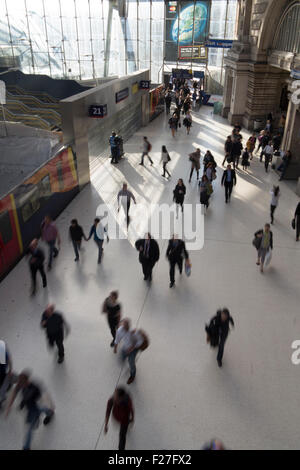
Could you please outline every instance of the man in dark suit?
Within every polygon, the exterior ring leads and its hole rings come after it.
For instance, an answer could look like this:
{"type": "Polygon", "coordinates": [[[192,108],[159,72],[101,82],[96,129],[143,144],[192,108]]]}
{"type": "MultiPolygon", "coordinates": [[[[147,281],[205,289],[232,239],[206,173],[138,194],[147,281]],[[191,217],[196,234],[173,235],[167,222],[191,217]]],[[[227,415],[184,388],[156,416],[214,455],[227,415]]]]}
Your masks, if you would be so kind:
{"type": "Polygon", "coordinates": [[[158,243],[153,239],[151,237],[150,233],[147,233],[145,239],[139,239],[135,244],[136,249],[139,251],[139,261],[142,265],[143,272],[144,276],[144,280],[152,281],[152,271],[155,264],[159,259],[160,253],[158,243]]]}
{"type": "Polygon", "coordinates": [[[168,258],[170,265],[170,288],[174,287],[175,281],[175,265],[177,264],[181,275],[182,271],[183,263],[183,257],[188,261],[189,257],[188,253],[186,249],[184,241],[180,240],[177,235],[173,235],[173,238],[169,240],[168,249],[167,247],[166,257],[168,258]]]}
{"type": "Polygon", "coordinates": [[[226,204],[230,199],[232,191],[233,185],[233,184],[236,185],[236,173],[234,169],[231,169],[231,165],[229,164],[224,172],[222,177],[221,184],[225,186],[225,200],[226,204]]]}

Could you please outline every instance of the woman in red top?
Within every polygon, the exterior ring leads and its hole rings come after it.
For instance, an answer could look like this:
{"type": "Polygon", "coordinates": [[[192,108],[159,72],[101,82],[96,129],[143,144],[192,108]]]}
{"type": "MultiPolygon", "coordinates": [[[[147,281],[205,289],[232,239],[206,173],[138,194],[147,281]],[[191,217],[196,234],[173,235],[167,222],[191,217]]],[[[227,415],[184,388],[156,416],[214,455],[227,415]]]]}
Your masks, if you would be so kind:
{"type": "Polygon", "coordinates": [[[130,397],[124,389],[118,386],[115,391],[113,396],[109,399],[107,405],[105,422],[104,433],[106,434],[108,430],[108,423],[110,416],[111,410],[115,420],[120,423],[119,444],[119,450],[124,450],[126,442],[126,434],[128,429],[129,423],[134,421],[134,411],[132,402],[130,397]]]}

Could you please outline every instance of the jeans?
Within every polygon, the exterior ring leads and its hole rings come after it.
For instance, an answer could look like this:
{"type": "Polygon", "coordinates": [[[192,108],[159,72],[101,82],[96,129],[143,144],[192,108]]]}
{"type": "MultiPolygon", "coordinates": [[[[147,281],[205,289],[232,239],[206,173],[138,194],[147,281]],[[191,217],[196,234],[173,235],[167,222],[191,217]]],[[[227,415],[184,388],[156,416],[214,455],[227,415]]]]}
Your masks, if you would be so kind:
{"type": "Polygon", "coordinates": [[[56,257],[58,254],[58,250],[55,246],[56,240],[50,240],[52,241],[48,241],[47,243],[49,247],[49,256],[48,267],[50,267],[51,269],[53,256],[56,257]]]}
{"type": "Polygon", "coordinates": [[[268,172],[269,163],[272,161],[272,155],[270,154],[265,154],[265,171],[268,172]]]}
{"type": "Polygon", "coordinates": [[[274,219],[274,213],[277,206],[275,206],[271,205],[270,208],[271,223],[273,223],[274,219]]]}
{"type": "Polygon", "coordinates": [[[141,163],[143,166],[144,162],[144,157],[147,156],[151,164],[153,164],[153,162],[151,158],[148,153],[149,152],[143,152],[141,158],[141,163]]]}
{"type": "Polygon", "coordinates": [[[226,182],[224,183],[225,191],[225,199],[227,203],[228,199],[230,199],[233,187],[233,183],[231,182],[226,182]]]}
{"type": "Polygon", "coordinates": [[[75,241],[77,240],[72,240],[72,242],[76,258],[77,259],[79,259],[79,253],[78,249],[79,251],[81,247],[81,240],[75,241]]]}
{"type": "Polygon", "coordinates": [[[45,274],[43,265],[40,265],[38,266],[34,264],[30,264],[30,268],[32,281],[32,287],[34,292],[36,288],[36,277],[37,271],[39,271],[41,275],[43,283],[43,287],[47,287],[47,283],[46,274],[45,274]]]}
{"type": "Polygon", "coordinates": [[[35,409],[29,410],[29,412],[30,420],[28,424],[28,428],[26,433],[23,448],[25,450],[29,450],[31,445],[32,435],[33,431],[38,427],[39,423],[39,419],[41,414],[44,413],[49,417],[53,415],[53,411],[46,407],[37,408],[35,409]]]}
{"type": "Polygon", "coordinates": [[[197,174],[197,181],[199,178],[199,170],[198,170],[192,166],[190,173],[190,174],[189,180],[191,180],[194,169],[195,169],[195,170],[197,174]]]}
{"type": "Polygon", "coordinates": [[[175,282],[175,268],[176,264],[177,264],[181,275],[182,271],[183,263],[183,258],[181,258],[175,261],[170,261],[170,282],[173,283],[175,282]]]}
{"type": "Polygon", "coordinates": [[[163,165],[163,177],[165,177],[165,173],[167,173],[169,177],[171,176],[169,172],[166,167],[168,162],[164,162],[163,165]]]}
{"type": "Polygon", "coordinates": [[[122,352],[123,358],[124,359],[128,358],[128,360],[130,371],[130,375],[131,377],[135,377],[136,373],[136,368],[135,361],[138,350],[139,349],[134,349],[133,351],[128,354],[125,352],[124,351],[122,352]]]}
{"type": "Polygon", "coordinates": [[[118,162],[119,152],[119,150],[117,146],[111,146],[112,162],[113,163],[114,163],[118,162]]]}
{"type": "Polygon", "coordinates": [[[63,333],[59,333],[53,336],[51,335],[48,336],[48,341],[49,345],[52,349],[55,343],[58,349],[58,357],[63,359],[64,355],[63,337],[63,333]]]}
{"type": "Polygon", "coordinates": [[[99,240],[94,240],[98,247],[98,264],[102,263],[101,262],[103,247],[102,249],[104,240],[103,240],[97,239],[99,240]]]}

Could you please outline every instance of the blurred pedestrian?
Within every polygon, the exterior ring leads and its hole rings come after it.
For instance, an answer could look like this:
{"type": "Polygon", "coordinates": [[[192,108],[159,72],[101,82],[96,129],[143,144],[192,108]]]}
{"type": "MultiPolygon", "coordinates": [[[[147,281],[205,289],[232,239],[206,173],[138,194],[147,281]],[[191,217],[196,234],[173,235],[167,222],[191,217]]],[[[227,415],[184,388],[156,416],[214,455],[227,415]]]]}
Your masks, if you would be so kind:
{"type": "Polygon", "coordinates": [[[5,341],[0,340],[0,410],[2,405],[2,404],[6,397],[6,394],[10,387],[13,382],[13,376],[12,372],[13,368],[11,356],[6,345],[5,341]]]}
{"type": "Polygon", "coordinates": [[[172,239],[170,239],[167,247],[166,256],[169,262],[170,266],[170,283],[169,287],[172,288],[175,284],[175,266],[177,265],[179,269],[180,274],[182,274],[183,264],[183,259],[184,257],[188,266],[190,263],[189,259],[189,255],[186,249],[184,241],[179,239],[177,235],[173,235],[172,239]]]}
{"type": "Polygon", "coordinates": [[[242,162],[241,162],[243,170],[246,171],[248,170],[246,169],[250,166],[249,157],[249,153],[247,147],[246,147],[242,155],[242,162]]]}
{"type": "Polygon", "coordinates": [[[41,322],[41,327],[45,329],[49,347],[53,348],[55,343],[58,350],[58,364],[62,363],[64,360],[64,347],[63,343],[64,337],[64,333],[69,334],[70,328],[63,317],[62,314],[55,310],[55,306],[53,304],[49,304],[46,308],[42,315],[41,322]]]}
{"type": "Polygon", "coordinates": [[[102,307],[102,313],[107,315],[107,319],[108,323],[113,339],[110,345],[112,347],[114,346],[114,342],[116,335],[116,331],[121,319],[122,312],[120,303],[118,300],[118,291],[112,291],[108,297],[105,300],[102,307]]]}
{"type": "Polygon", "coordinates": [[[189,154],[189,159],[191,162],[191,169],[190,173],[189,182],[191,182],[192,175],[194,170],[196,171],[197,177],[197,181],[199,178],[200,162],[201,152],[199,148],[196,151],[189,154]]]}
{"type": "Polygon", "coordinates": [[[136,205],[136,201],[135,197],[131,191],[129,191],[126,183],[124,183],[122,188],[119,192],[117,196],[118,206],[118,213],[120,209],[120,202],[122,206],[127,220],[127,224],[128,226],[130,220],[129,213],[131,202],[132,199],[136,205]]]}
{"type": "Polygon", "coordinates": [[[181,210],[183,213],[183,208],[184,200],[186,192],[186,188],[182,179],[180,178],[174,190],[173,191],[173,201],[175,202],[176,206],[176,218],[178,218],[178,211],[179,205],[181,206],[181,210]]]}
{"type": "Polygon", "coordinates": [[[143,151],[142,153],[140,165],[144,166],[144,157],[147,156],[149,161],[150,161],[151,167],[153,164],[153,162],[149,154],[150,150],[151,152],[152,146],[150,142],[149,142],[147,137],[145,135],[143,138],[143,151]]]}
{"type": "Polygon", "coordinates": [[[270,228],[270,224],[265,224],[264,228],[257,231],[254,236],[253,245],[256,247],[258,256],[256,264],[260,266],[260,270],[263,274],[263,269],[267,253],[271,254],[271,250],[273,250],[273,234],[270,228]]]}
{"type": "Polygon", "coordinates": [[[295,223],[296,235],[296,239],[297,243],[299,241],[300,231],[300,202],[299,202],[295,211],[294,217],[295,223]]]}
{"type": "Polygon", "coordinates": [[[79,260],[79,252],[81,248],[82,239],[83,237],[86,241],[88,240],[85,235],[82,228],[78,223],[77,219],[71,219],[71,224],[69,228],[69,235],[72,242],[75,254],[75,262],[79,260]]]}
{"type": "Polygon", "coordinates": [[[52,259],[58,256],[59,251],[56,247],[56,241],[58,242],[58,246],[60,249],[60,244],[61,242],[59,233],[57,228],[50,215],[46,215],[42,223],[41,228],[42,240],[46,242],[49,247],[49,251],[48,270],[50,270],[52,266],[52,259]]]}
{"type": "Polygon", "coordinates": [[[31,291],[31,295],[34,295],[36,292],[36,276],[38,270],[41,275],[44,289],[47,285],[47,280],[46,275],[44,269],[44,265],[45,255],[42,249],[38,247],[38,240],[34,239],[30,244],[26,254],[30,255],[29,264],[31,275],[32,282],[31,291]]]}
{"type": "Polygon", "coordinates": [[[38,428],[40,416],[43,412],[46,416],[43,421],[43,425],[48,425],[54,416],[54,405],[49,394],[47,393],[42,384],[30,378],[31,373],[27,370],[23,370],[19,376],[17,382],[9,399],[5,414],[8,415],[13,404],[18,394],[22,393],[22,399],[19,407],[21,411],[25,407],[27,414],[25,422],[28,425],[23,446],[23,450],[31,450],[31,444],[33,431],[38,428]],[[48,402],[48,406],[44,406],[42,403],[43,400],[48,402]]]}
{"type": "Polygon", "coordinates": [[[98,264],[100,264],[102,259],[103,254],[103,250],[104,236],[106,235],[107,240],[107,244],[109,242],[109,238],[106,227],[103,226],[99,218],[95,218],[94,220],[94,224],[92,226],[90,230],[89,236],[87,239],[88,242],[91,238],[93,236],[95,242],[98,248],[98,264]]]}
{"type": "Polygon", "coordinates": [[[136,249],[139,251],[139,261],[142,265],[142,268],[144,276],[144,280],[152,281],[152,271],[156,263],[158,262],[160,254],[159,246],[156,240],[152,238],[150,233],[147,233],[144,239],[139,239],[135,244],[136,249]]]}
{"type": "Polygon", "coordinates": [[[126,440],[126,436],[129,424],[134,422],[134,410],[131,398],[124,388],[118,387],[115,391],[113,396],[109,399],[107,404],[105,422],[104,431],[105,435],[108,431],[108,424],[111,412],[114,418],[120,425],[119,439],[119,443],[118,450],[125,450],[126,440]]]}
{"type": "Polygon", "coordinates": [[[218,351],[217,358],[218,366],[222,368],[222,362],[224,351],[224,347],[230,330],[229,325],[230,323],[234,328],[234,323],[233,319],[230,314],[229,310],[226,308],[221,309],[223,310],[218,310],[215,316],[211,320],[209,326],[206,330],[208,331],[214,331],[217,335],[217,339],[218,351]]]}
{"type": "Polygon", "coordinates": [[[227,169],[225,170],[224,171],[221,182],[221,185],[225,187],[225,201],[226,203],[230,202],[233,185],[236,185],[236,175],[235,170],[231,168],[231,165],[227,165],[227,169]]]}
{"type": "Polygon", "coordinates": [[[270,213],[271,220],[271,224],[273,224],[274,220],[274,215],[276,208],[277,208],[280,195],[280,190],[279,186],[275,186],[274,184],[273,188],[270,193],[271,194],[270,213]]]}
{"type": "Polygon", "coordinates": [[[191,126],[192,126],[192,116],[190,110],[187,110],[185,118],[183,120],[183,124],[186,128],[187,132],[187,135],[189,135],[191,126]]]}
{"type": "Polygon", "coordinates": [[[111,156],[112,156],[111,161],[112,165],[113,163],[117,164],[118,163],[119,155],[119,144],[117,136],[115,132],[113,131],[109,139],[109,141],[111,149],[111,156]]]}
{"type": "Polygon", "coordinates": [[[168,162],[172,160],[171,159],[170,156],[166,148],[167,147],[163,145],[162,147],[161,156],[161,162],[163,165],[163,172],[162,176],[165,177],[166,172],[167,173],[169,179],[170,177],[171,179],[171,175],[168,170],[167,167],[168,162]]]}

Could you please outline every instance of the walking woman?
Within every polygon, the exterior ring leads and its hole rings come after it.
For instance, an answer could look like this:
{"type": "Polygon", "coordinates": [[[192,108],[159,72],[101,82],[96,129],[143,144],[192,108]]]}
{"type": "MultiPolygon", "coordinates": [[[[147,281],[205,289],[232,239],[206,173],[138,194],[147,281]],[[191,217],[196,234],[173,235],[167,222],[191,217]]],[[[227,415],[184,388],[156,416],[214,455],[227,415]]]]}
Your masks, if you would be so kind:
{"type": "Polygon", "coordinates": [[[199,182],[200,196],[200,203],[207,209],[208,209],[209,203],[209,198],[213,191],[212,186],[209,181],[205,173],[202,177],[201,182],[199,182]]]}
{"type": "Polygon", "coordinates": [[[163,165],[163,172],[162,176],[165,177],[166,172],[167,173],[169,179],[171,176],[167,169],[167,165],[168,163],[171,159],[167,150],[165,146],[162,146],[161,158],[161,162],[163,165]]]}
{"type": "Polygon", "coordinates": [[[273,234],[271,230],[270,229],[270,224],[265,224],[265,225],[264,229],[260,229],[255,233],[255,237],[253,241],[253,245],[256,247],[258,256],[256,264],[260,266],[260,270],[263,274],[263,268],[266,256],[269,251],[273,249],[273,234]]]}
{"type": "Polygon", "coordinates": [[[187,131],[187,135],[189,135],[191,126],[192,126],[192,116],[190,110],[188,110],[186,114],[186,116],[183,120],[183,125],[186,127],[187,131]]]}
{"type": "Polygon", "coordinates": [[[172,134],[173,137],[175,137],[175,132],[177,129],[178,121],[178,117],[176,113],[173,113],[172,117],[169,120],[169,124],[172,134]]]}
{"type": "Polygon", "coordinates": [[[271,224],[273,224],[274,220],[274,213],[278,204],[279,199],[280,195],[280,190],[279,186],[273,186],[273,188],[270,192],[271,196],[270,210],[271,224]]]}
{"type": "Polygon", "coordinates": [[[244,171],[247,171],[247,167],[251,166],[250,165],[249,158],[249,153],[247,149],[247,147],[246,147],[242,155],[242,167],[244,171]]]}
{"type": "Polygon", "coordinates": [[[201,153],[199,147],[196,151],[189,154],[189,160],[192,162],[190,175],[189,180],[190,183],[191,181],[192,175],[194,170],[196,171],[197,175],[197,181],[199,178],[200,160],[201,153]]]}
{"type": "Polygon", "coordinates": [[[246,144],[247,150],[250,156],[250,160],[254,159],[253,158],[253,153],[255,149],[256,141],[256,137],[254,132],[252,135],[253,136],[250,136],[246,144]]]}
{"type": "Polygon", "coordinates": [[[173,200],[176,204],[176,218],[178,218],[178,213],[179,205],[181,206],[181,210],[183,213],[183,208],[184,200],[186,192],[186,188],[182,179],[179,179],[177,184],[173,192],[173,200]]]}
{"type": "Polygon", "coordinates": [[[216,173],[214,168],[212,162],[209,162],[206,167],[205,171],[205,175],[207,176],[209,182],[212,183],[213,180],[216,179],[216,173]]]}

